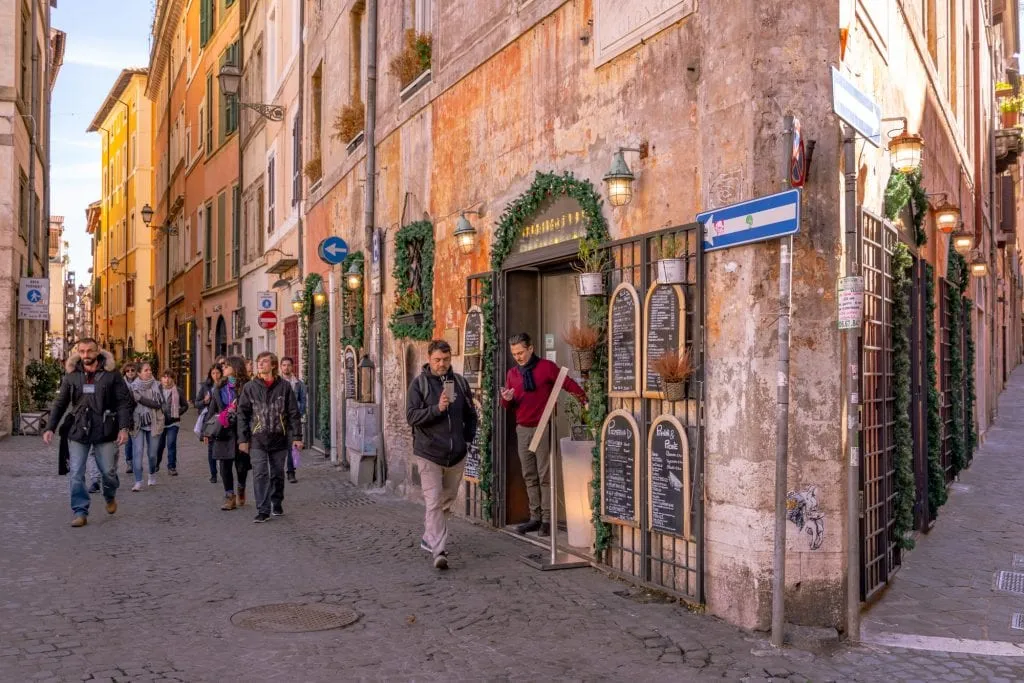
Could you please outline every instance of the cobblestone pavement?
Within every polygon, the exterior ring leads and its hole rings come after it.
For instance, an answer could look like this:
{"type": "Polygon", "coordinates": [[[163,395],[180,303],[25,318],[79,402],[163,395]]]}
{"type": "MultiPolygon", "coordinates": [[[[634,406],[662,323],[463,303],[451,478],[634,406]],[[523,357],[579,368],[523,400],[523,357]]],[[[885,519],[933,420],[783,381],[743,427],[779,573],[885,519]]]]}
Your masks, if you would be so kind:
{"type": "Polygon", "coordinates": [[[871,608],[862,620],[862,637],[872,641],[888,642],[899,636],[966,639],[997,642],[988,649],[1018,650],[1024,655],[1024,630],[1010,628],[1015,614],[1024,614],[1024,585],[1021,581],[1016,593],[998,589],[999,572],[1024,572],[1024,507],[1020,504],[1024,488],[1024,367],[1014,373],[999,401],[999,415],[970,466],[952,486],[948,503],[940,510],[936,524],[928,534],[919,536],[915,549],[908,556],[879,603],[871,608]]]}
{"type": "Polygon", "coordinates": [[[208,483],[204,454],[188,435],[183,435],[179,478],[160,475],[158,486],[137,494],[122,487],[117,515],[107,516],[97,495],[87,527],[71,529],[65,478],[55,476],[55,456],[36,439],[12,438],[0,443],[0,484],[6,492],[0,515],[0,681],[269,681],[407,680],[890,681],[915,680],[939,681],[1018,680],[1024,678],[1024,659],[861,646],[825,656],[794,650],[772,651],[762,634],[747,633],[671,602],[654,599],[593,569],[541,573],[516,560],[531,548],[514,539],[464,521],[453,523],[452,569],[437,573],[420,547],[421,506],[355,488],[320,458],[308,453],[297,484],[286,487],[285,516],[263,525],[252,525],[253,507],[221,513],[220,486],[208,483]],[[234,626],[230,618],[242,609],[277,603],[326,603],[351,607],[361,615],[357,623],[341,630],[291,634],[261,632],[234,626]]]}

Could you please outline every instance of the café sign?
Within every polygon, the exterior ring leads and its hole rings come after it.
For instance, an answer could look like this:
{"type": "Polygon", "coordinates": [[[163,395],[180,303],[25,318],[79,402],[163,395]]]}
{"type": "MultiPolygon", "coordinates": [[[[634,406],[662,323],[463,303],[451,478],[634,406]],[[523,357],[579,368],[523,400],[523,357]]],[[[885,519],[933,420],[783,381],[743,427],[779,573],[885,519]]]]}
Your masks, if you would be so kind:
{"type": "Polygon", "coordinates": [[[580,204],[573,198],[562,196],[541,204],[535,217],[528,223],[524,225],[512,249],[512,254],[521,254],[585,237],[588,221],[580,204]]]}

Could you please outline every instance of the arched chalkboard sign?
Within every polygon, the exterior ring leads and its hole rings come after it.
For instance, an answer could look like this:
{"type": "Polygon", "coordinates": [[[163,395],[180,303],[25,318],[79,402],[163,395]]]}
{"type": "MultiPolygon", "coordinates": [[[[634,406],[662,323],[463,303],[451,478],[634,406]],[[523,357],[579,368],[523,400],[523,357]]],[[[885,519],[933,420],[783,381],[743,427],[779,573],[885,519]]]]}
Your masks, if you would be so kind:
{"type": "Polygon", "coordinates": [[[631,283],[624,282],[617,286],[612,294],[609,305],[608,322],[608,395],[617,398],[631,398],[640,396],[642,364],[640,358],[641,329],[640,300],[636,290],[631,283]]]}
{"type": "Polygon", "coordinates": [[[650,530],[691,538],[691,484],[687,433],[678,419],[672,415],[661,415],[652,423],[648,439],[648,522],[650,530]]]}
{"type": "Polygon", "coordinates": [[[609,522],[634,526],[639,526],[638,500],[639,496],[639,474],[640,430],[632,414],[624,410],[615,410],[607,416],[602,429],[600,445],[601,467],[601,500],[602,520],[609,522]]]}
{"type": "Polygon", "coordinates": [[[674,351],[681,353],[685,346],[686,336],[685,297],[682,288],[677,285],[663,285],[655,283],[648,290],[645,300],[645,310],[643,397],[654,399],[664,399],[664,393],[660,376],[653,369],[653,363],[666,353],[674,351]]]}

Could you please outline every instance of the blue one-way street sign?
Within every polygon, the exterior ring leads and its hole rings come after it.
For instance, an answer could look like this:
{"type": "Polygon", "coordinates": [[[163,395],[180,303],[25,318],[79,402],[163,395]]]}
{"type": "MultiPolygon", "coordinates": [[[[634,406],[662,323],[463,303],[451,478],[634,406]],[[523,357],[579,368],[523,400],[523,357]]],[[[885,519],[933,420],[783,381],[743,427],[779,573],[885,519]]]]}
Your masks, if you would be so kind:
{"type": "Polygon", "coordinates": [[[318,248],[318,254],[322,261],[329,265],[336,265],[342,263],[347,256],[349,252],[347,244],[341,237],[335,236],[330,236],[321,241],[318,248]]]}
{"type": "Polygon", "coordinates": [[[833,110],[836,115],[855,129],[859,134],[876,147],[880,147],[881,137],[881,108],[871,97],[859,90],[853,82],[845,76],[836,68],[832,66],[833,110]]]}
{"type": "Polygon", "coordinates": [[[704,250],[710,251],[762,241],[794,234],[799,231],[800,215],[800,190],[793,189],[784,192],[698,214],[696,219],[704,228],[704,250]]]}

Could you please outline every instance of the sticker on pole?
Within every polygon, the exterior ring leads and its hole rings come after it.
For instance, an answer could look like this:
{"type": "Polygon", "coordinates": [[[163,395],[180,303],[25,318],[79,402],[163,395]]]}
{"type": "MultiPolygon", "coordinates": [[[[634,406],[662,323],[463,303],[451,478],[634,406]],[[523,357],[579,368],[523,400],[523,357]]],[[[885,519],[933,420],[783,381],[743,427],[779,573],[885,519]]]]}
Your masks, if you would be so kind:
{"type": "Polygon", "coordinates": [[[862,275],[839,278],[837,299],[838,305],[838,330],[852,330],[859,329],[863,323],[864,311],[864,302],[865,280],[862,275]]]}

